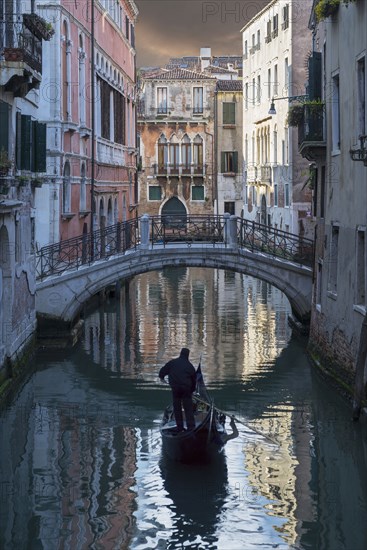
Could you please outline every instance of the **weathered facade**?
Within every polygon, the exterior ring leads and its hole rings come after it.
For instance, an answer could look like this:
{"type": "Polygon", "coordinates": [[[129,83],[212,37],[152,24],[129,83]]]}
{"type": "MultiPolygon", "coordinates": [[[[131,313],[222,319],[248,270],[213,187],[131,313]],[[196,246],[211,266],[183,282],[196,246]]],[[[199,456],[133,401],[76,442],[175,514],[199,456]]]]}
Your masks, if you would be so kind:
{"type": "Polygon", "coordinates": [[[36,199],[36,239],[38,247],[73,237],[90,231],[94,212],[93,228],[98,229],[129,218],[134,212],[136,181],[136,135],[135,112],[136,93],[135,80],[135,27],[138,11],[133,0],[82,2],[57,1],[50,6],[49,2],[40,0],[38,10],[54,24],[55,34],[44,48],[44,79],[42,84],[39,104],[43,119],[47,124],[47,172],[51,183],[38,191],[36,199]],[[94,4],[94,40],[92,45],[92,8],[94,4]],[[92,182],[94,206],[91,201],[92,182]]]}
{"type": "Polygon", "coordinates": [[[0,375],[0,383],[9,376],[26,351],[36,327],[35,299],[35,189],[45,181],[46,161],[45,125],[39,122],[39,111],[37,107],[39,99],[39,87],[42,80],[42,41],[49,39],[51,31],[37,13],[31,13],[31,1],[23,2],[21,13],[18,1],[0,1],[0,203],[0,375]]]}
{"type": "Polygon", "coordinates": [[[306,79],[306,63],[310,47],[308,35],[304,31],[307,25],[313,0],[303,0],[297,3],[285,0],[273,0],[242,29],[244,60],[243,64],[244,100],[243,126],[244,158],[246,165],[247,185],[244,204],[244,217],[289,232],[312,237],[314,225],[311,214],[311,192],[305,184],[308,177],[308,164],[298,153],[297,131],[288,125],[287,118],[289,103],[288,98],[304,93],[304,86],[306,79]],[[276,114],[269,114],[271,103],[276,107],[276,114]]]}
{"type": "Polygon", "coordinates": [[[324,366],[343,381],[353,386],[362,324],[366,312],[367,298],[367,251],[366,247],[367,215],[367,160],[366,67],[367,45],[366,39],[367,17],[367,3],[360,0],[347,4],[341,3],[333,15],[318,23],[315,10],[319,1],[315,0],[309,27],[314,30],[312,57],[318,61],[313,79],[309,83],[309,91],[314,93],[312,82],[320,83],[320,94],[324,104],[323,114],[316,117],[306,113],[304,122],[300,126],[300,151],[314,166],[313,177],[315,210],[317,218],[315,267],[315,279],[312,308],[310,348],[324,366]]]}
{"type": "Polygon", "coordinates": [[[216,104],[215,108],[216,118],[216,127],[215,131],[216,139],[216,176],[217,188],[216,199],[217,203],[216,213],[220,214],[228,213],[232,215],[241,216],[243,212],[244,185],[243,176],[243,156],[242,137],[243,123],[242,119],[243,111],[242,80],[224,80],[220,79],[217,83],[216,92],[216,104]]]}
{"type": "Polygon", "coordinates": [[[152,215],[187,214],[213,214],[214,188],[213,174],[214,163],[214,101],[216,80],[206,74],[179,68],[170,70],[164,70],[141,78],[142,99],[138,122],[138,128],[140,140],[141,170],[139,177],[139,213],[152,215]]]}

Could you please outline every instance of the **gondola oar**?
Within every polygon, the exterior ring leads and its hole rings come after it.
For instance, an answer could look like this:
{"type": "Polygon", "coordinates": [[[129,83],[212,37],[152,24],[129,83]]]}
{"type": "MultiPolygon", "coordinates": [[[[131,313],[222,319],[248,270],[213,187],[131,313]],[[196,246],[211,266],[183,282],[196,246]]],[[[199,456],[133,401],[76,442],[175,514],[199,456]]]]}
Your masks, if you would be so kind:
{"type": "MultiPolygon", "coordinates": [[[[234,415],[226,411],[224,411],[216,407],[214,407],[217,412],[226,416],[245,426],[249,430],[254,432],[268,440],[272,443],[278,446],[279,446],[279,443],[269,436],[262,433],[254,428],[250,427],[243,421],[239,419],[234,415]]],[[[212,405],[204,400],[195,395],[192,395],[193,399],[197,401],[210,407],[212,405]]]]}

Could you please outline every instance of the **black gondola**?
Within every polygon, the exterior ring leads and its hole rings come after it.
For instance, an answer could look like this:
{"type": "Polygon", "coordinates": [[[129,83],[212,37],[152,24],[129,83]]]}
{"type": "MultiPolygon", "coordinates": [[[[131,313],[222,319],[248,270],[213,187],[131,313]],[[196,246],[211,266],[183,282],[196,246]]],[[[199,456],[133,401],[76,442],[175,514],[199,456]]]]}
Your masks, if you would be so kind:
{"type": "Polygon", "coordinates": [[[225,426],[225,415],[215,409],[213,402],[208,393],[202,376],[200,365],[197,370],[197,384],[195,393],[193,394],[195,425],[195,430],[185,431],[177,433],[177,428],[172,405],[168,406],[165,410],[160,430],[161,432],[164,452],[172,459],[177,461],[186,463],[204,461],[209,461],[212,454],[220,451],[224,445],[228,438],[225,426]]]}

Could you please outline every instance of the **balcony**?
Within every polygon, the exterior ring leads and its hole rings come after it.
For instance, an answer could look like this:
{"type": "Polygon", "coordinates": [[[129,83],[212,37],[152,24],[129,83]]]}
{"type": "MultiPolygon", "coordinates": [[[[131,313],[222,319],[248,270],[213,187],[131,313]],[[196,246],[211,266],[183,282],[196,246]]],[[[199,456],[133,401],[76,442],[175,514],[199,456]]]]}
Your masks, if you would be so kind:
{"type": "Polygon", "coordinates": [[[154,170],[154,174],[156,177],[165,176],[205,176],[205,165],[199,165],[193,164],[189,165],[175,164],[166,164],[162,165],[158,164],[153,165],[154,170]]]}
{"type": "Polygon", "coordinates": [[[4,19],[0,19],[0,42],[1,46],[0,75],[0,86],[4,86],[6,92],[11,92],[16,97],[25,97],[31,89],[38,87],[41,81],[42,69],[42,39],[46,36],[51,37],[52,33],[50,30],[46,34],[46,22],[41,18],[33,14],[27,14],[23,15],[11,15],[4,19]],[[43,32],[35,24],[43,21],[43,32]]]}
{"type": "Polygon", "coordinates": [[[324,115],[325,113],[323,104],[317,104],[309,105],[305,104],[303,107],[303,119],[298,126],[298,146],[300,154],[305,158],[311,161],[315,161],[323,158],[326,153],[326,142],[324,132],[324,115]]]}
{"type": "Polygon", "coordinates": [[[272,185],[271,184],[271,169],[270,165],[266,164],[260,166],[260,180],[262,184],[272,185]]]}

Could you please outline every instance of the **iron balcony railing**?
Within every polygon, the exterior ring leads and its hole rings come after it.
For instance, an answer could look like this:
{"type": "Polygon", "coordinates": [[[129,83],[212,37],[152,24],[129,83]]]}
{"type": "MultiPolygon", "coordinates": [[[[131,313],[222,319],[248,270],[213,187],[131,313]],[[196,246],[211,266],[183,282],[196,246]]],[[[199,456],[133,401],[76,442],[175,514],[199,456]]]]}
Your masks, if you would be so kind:
{"type": "Polygon", "coordinates": [[[136,249],[140,240],[138,219],[134,219],[126,222],[120,222],[114,225],[96,231],[91,235],[90,233],[66,240],[47,246],[41,248],[36,255],[36,273],[37,279],[42,279],[48,276],[60,274],[70,269],[78,269],[83,266],[90,264],[98,260],[107,259],[113,255],[125,253],[128,249],[136,249]]]}
{"type": "MultiPolygon", "coordinates": [[[[92,234],[87,234],[44,247],[36,253],[36,269],[37,279],[41,280],[48,276],[57,275],[71,269],[78,269],[99,260],[107,260],[112,256],[125,253],[127,250],[136,249],[140,243],[140,228],[141,218],[136,218],[127,222],[119,223],[96,231],[92,234]]],[[[189,247],[196,243],[229,246],[231,240],[229,224],[233,224],[233,219],[226,216],[194,216],[174,213],[166,216],[156,216],[149,218],[149,244],[152,248],[159,245],[168,246],[174,244],[185,244],[189,247]]],[[[240,218],[235,218],[236,229],[235,238],[239,248],[257,251],[303,265],[312,266],[314,255],[314,244],[312,240],[258,223],[240,218]]]]}
{"type": "Polygon", "coordinates": [[[33,69],[40,73],[42,72],[42,40],[29,28],[24,24],[22,15],[13,15],[0,18],[0,52],[6,61],[11,62],[25,62],[33,69]]]}
{"type": "Polygon", "coordinates": [[[298,141],[299,145],[305,142],[325,142],[324,129],[324,104],[316,104],[314,105],[304,105],[304,111],[303,122],[298,127],[298,141]]]}

